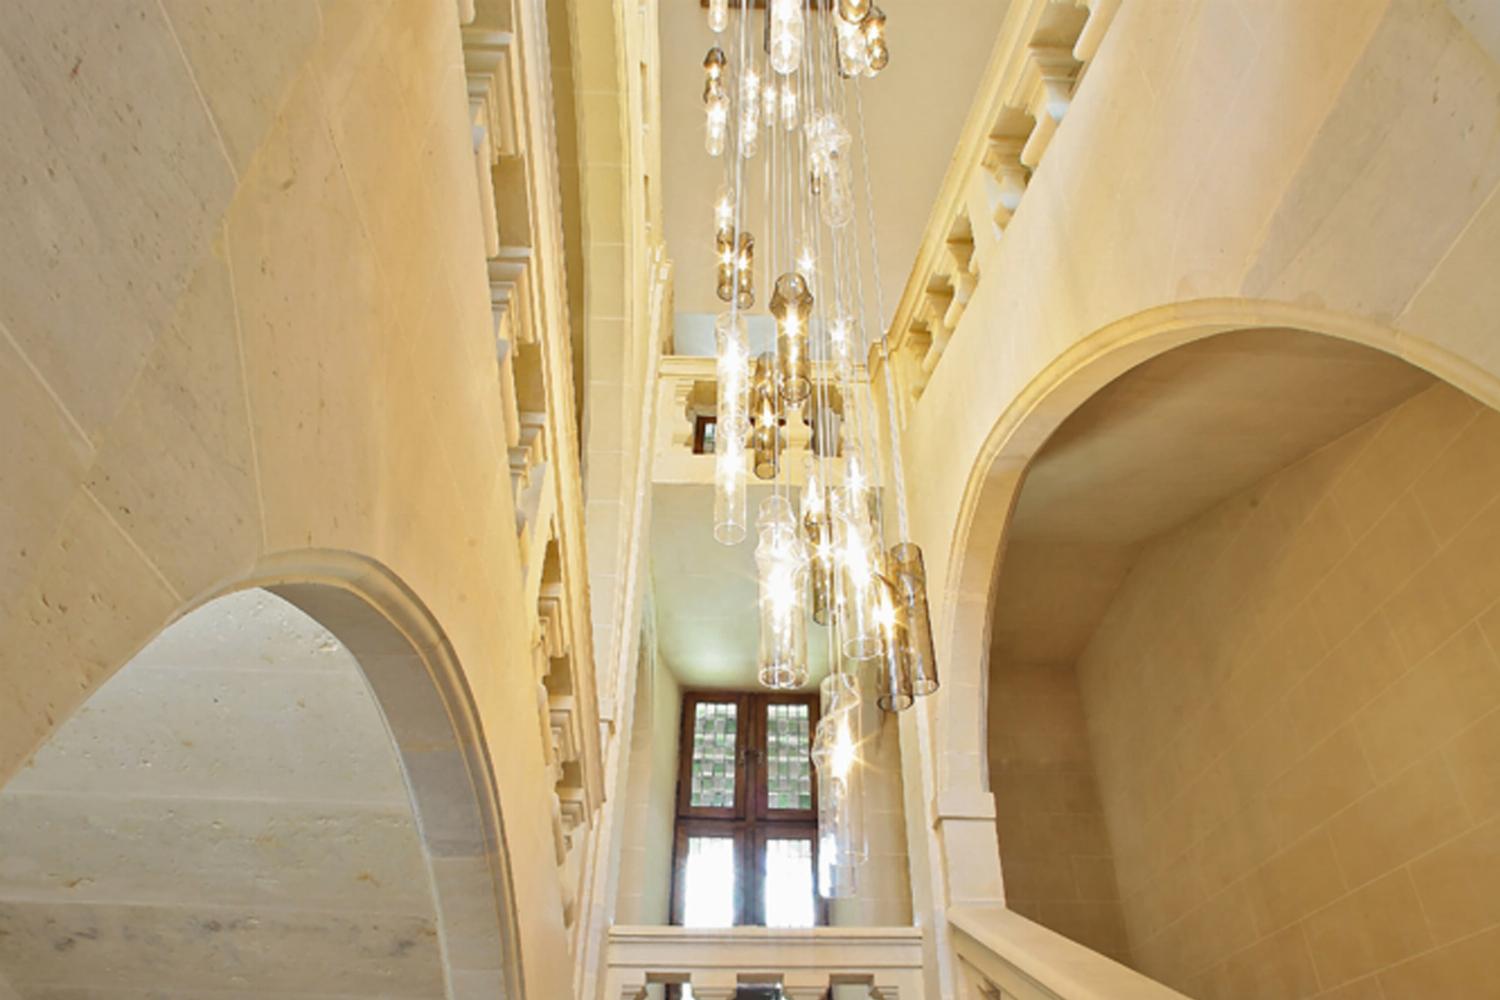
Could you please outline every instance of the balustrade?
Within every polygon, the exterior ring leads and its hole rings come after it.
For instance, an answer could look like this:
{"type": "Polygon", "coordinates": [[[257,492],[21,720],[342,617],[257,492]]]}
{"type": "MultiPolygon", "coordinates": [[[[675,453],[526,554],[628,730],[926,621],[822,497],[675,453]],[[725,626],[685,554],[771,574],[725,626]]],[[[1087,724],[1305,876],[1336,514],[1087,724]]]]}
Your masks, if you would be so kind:
{"type": "MultiPolygon", "coordinates": [[[[913,270],[894,315],[889,338],[898,413],[903,420],[920,397],[953,336],[978,285],[983,270],[1001,240],[1072,101],[1121,0],[1016,0],[1008,10],[997,44],[930,220],[913,270]]],[[[881,361],[872,351],[871,367],[881,361]]]]}
{"type": "Polygon", "coordinates": [[[841,999],[851,995],[885,1000],[918,1000],[922,997],[921,930],[912,927],[824,928],[792,930],[758,927],[703,929],[675,927],[614,927],[609,933],[607,1000],[639,1000],[653,984],[689,984],[696,1000],[731,1000],[741,988],[773,988],[792,1000],[823,1000],[833,989],[841,999]]]}
{"type": "Polygon", "coordinates": [[[1188,1000],[1181,994],[1063,936],[1002,907],[954,907],[947,913],[956,960],[961,1000],[1188,1000]]]}
{"type": "MultiPolygon", "coordinates": [[[[717,415],[717,390],[715,358],[675,355],[662,358],[659,370],[657,412],[663,415],[658,423],[653,478],[658,483],[691,484],[712,484],[714,480],[714,454],[695,452],[699,419],[717,415]]],[[[833,367],[819,362],[811,367],[815,389],[800,407],[788,407],[783,432],[787,441],[781,459],[793,485],[801,485],[805,476],[804,459],[816,449],[837,461],[844,419],[845,400],[833,385],[833,367]],[[816,443],[815,428],[827,427],[831,444],[816,443]],[[821,420],[817,414],[824,406],[829,411],[821,420]]],[[[855,368],[855,381],[865,380],[863,366],[855,368]]],[[[747,456],[746,474],[754,485],[747,456]]]]}

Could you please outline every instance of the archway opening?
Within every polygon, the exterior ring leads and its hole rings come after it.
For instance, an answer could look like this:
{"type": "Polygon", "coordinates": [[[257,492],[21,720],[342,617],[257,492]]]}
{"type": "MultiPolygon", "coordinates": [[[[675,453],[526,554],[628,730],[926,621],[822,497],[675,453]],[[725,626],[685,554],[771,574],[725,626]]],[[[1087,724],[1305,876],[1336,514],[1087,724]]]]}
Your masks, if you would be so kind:
{"type": "Polygon", "coordinates": [[[1364,981],[1416,982],[1436,963],[1460,977],[1471,934],[1500,934],[1500,904],[1465,895],[1451,875],[1476,853],[1500,849],[1493,808],[1500,771],[1500,610],[1500,415],[1394,357],[1344,341],[1287,329],[1225,333],[1166,352],[1113,380],[1065,420],[1029,465],[1012,514],[990,599],[987,753],[1009,907],[1194,996],[1310,996],[1364,981]]]}
{"type": "Polygon", "coordinates": [[[31,998],[242,996],[385,996],[414,1000],[457,996],[478,986],[502,992],[506,983],[497,829],[486,830],[459,738],[421,652],[368,603],[339,587],[293,583],[274,593],[257,587],[216,598],[171,625],[97,690],[0,793],[0,996],[31,998]]]}

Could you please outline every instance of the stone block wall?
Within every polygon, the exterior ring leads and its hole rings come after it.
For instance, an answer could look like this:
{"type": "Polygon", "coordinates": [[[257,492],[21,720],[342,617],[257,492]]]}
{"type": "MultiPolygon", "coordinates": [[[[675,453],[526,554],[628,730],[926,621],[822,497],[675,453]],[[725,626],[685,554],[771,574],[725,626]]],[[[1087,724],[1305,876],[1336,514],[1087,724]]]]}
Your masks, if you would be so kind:
{"type": "Polygon", "coordinates": [[[1134,960],[1143,971],[1196,997],[1460,997],[1492,993],[1500,950],[1500,531],[1500,415],[1440,384],[1146,546],[1078,665],[1078,677],[1134,960]]]}
{"type": "Polygon", "coordinates": [[[1007,905],[1017,912],[1106,955],[1128,963],[1130,957],[1112,857],[1089,750],[1082,700],[1073,663],[1020,663],[992,657],[991,697],[988,707],[989,764],[1007,905]]]}

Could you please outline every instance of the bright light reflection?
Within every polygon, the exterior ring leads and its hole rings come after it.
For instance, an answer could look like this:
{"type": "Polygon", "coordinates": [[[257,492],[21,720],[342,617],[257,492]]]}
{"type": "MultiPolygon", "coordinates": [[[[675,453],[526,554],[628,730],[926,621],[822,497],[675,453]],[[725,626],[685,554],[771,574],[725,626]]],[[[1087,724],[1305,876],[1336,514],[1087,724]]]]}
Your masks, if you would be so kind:
{"type": "Polygon", "coordinates": [[[735,862],[733,839],[720,837],[690,837],[684,876],[683,925],[690,927],[729,927],[734,925],[737,866],[735,862]]]}
{"type": "Polygon", "coordinates": [[[764,911],[766,926],[799,928],[815,926],[812,843],[802,839],[773,839],[766,842],[764,911]]]}

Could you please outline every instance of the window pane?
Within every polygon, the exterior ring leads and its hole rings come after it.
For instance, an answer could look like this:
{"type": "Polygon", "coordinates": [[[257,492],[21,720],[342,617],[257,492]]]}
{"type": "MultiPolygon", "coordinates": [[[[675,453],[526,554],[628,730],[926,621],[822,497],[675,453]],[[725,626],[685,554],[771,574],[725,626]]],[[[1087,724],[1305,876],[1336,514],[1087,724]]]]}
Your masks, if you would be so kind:
{"type": "Polygon", "coordinates": [[[735,841],[729,837],[689,837],[684,872],[682,925],[692,927],[729,927],[735,924],[735,896],[737,876],[735,841]]]}
{"type": "Polygon", "coordinates": [[[731,808],[735,805],[735,786],[737,705],[733,703],[715,703],[701,702],[696,705],[692,753],[690,806],[694,807],[731,808]]]}
{"type": "Polygon", "coordinates": [[[813,927],[815,922],[813,888],[814,871],[811,839],[771,839],[766,841],[764,900],[765,925],[771,927],[813,927]]]}
{"type": "Polygon", "coordinates": [[[809,707],[804,704],[773,704],[767,704],[767,803],[770,809],[804,810],[812,808],[811,768],[809,754],[809,707]]]}

